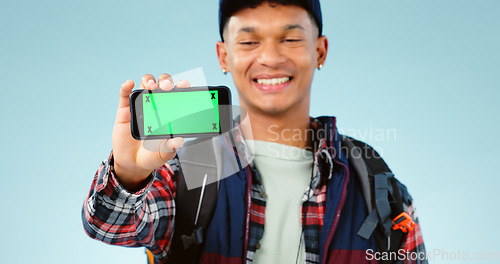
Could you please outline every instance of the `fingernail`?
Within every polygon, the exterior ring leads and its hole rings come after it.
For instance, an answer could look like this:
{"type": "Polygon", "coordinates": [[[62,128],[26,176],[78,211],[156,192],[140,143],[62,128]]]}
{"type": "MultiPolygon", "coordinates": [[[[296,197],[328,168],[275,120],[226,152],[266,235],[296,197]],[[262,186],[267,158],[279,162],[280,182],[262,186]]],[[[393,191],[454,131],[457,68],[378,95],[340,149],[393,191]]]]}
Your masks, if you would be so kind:
{"type": "Polygon", "coordinates": [[[182,138],[172,138],[174,139],[170,139],[172,140],[173,147],[176,151],[177,150],[181,147],[182,147],[184,143],[184,139],[182,138]]]}
{"type": "Polygon", "coordinates": [[[162,80],[161,87],[161,88],[166,89],[168,89],[172,87],[173,85],[171,81],[167,79],[163,81],[162,80]]]}
{"type": "Polygon", "coordinates": [[[182,138],[174,138],[170,139],[166,142],[165,149],[161,150],[164,152],[171,152],[169,153],[175,152],[181,147],[182,147],[184,143],[184,139],[182,138]]]}
{"type": "Polygon", "coordinates": [[[155,83],[154,80],[150,80],[147,82],[147,86],[150,88],[154,88],[153,87],[155,83]]]}

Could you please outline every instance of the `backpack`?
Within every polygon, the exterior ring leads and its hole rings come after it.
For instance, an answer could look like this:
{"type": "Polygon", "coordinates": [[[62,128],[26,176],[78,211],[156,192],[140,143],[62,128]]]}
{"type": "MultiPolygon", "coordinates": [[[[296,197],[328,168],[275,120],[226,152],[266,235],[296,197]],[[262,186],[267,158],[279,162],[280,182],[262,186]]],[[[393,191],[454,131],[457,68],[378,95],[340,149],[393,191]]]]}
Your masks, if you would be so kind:
{"type": "MultiPolygon", "coordinates": [[[[365,143],[346,136],[342,136],[342,148],[347,154],[350,167],[355,170],[368,208],[369,213],[359,230],[357,234],[367,240],[373,234],[378,252],[398,252],[407,232],[413,230],[415,224],[410,216],[405,212],[408,206],[413,202],[405,186],[398,181],[382,158],[372,147],[365,143]]],[[[206,185],[206,174],[202,187],[188,190],[182,170],[180,170],[177,186],[175,202],[177,206],[175,227],[169,263],[176,264],[181,263],[198,264],[203,249],[206,230],[214,214],[218,195],[218,180],[206,185]]],[[[197,164],[207,164],[206,157],[201,157],[199,153],[207,153],[200,151],[190,151],[184,155],[189,156],[192,163],[197,164]]],[[[148,263],[155,264],[153,255],[147,249],[148,263]]],[[[378,262],[384,264],[397,263],[396,260],[383,260],[378,262]]],[[[211,140],[201,139],[194,142],[198,144],[202,141],[211,142],[211,140]]],[[[214,156],[217,151],[212,149],[214,156]]]]}
{"type": "MultiPolygon", "coordinates": [[[[357,234],[361,237],[368,239],[372,234],[374,235],[378,252],[397,252],[408,232],[413,230],[416,224],[408,213],[406,213],[408,205],[412,204],[412,199],[406,187],[396,179],[386,163],[372,147],[365,143],[346,136],[342,136],[342,145],[345,150],[349,152],[348,159],[349,163],[354,169],[361,186],[366,203],[368,208],[369,214],[360,228],[357,234]]],[[[397,263],[397,260],[380,260],[381,264],[397,263]]]]}

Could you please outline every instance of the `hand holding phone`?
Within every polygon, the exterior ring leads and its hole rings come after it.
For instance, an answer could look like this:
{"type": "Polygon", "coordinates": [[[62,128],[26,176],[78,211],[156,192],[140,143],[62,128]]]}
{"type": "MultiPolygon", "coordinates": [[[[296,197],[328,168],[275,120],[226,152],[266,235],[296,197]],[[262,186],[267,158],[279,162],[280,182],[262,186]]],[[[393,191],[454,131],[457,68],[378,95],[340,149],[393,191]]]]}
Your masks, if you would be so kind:
{"type": "MultiPolygon", "coordinates": [[[[131,117],[130,108],[129,97],[134,87],[134,82],[129,80],[122,84],[120,91],[120,99],[112,135],[113,151],[113,164],[115,173],[118,179],[123,186],[130,191],[135,191],[143,187],[146,179],[153,170],[159,168],[167,161],[175,157],[177,151],[183,144],[183,138],[164,139],[156,143],[159,148],[155,151],[146,150],[142,146],[144,142],[132,138],[130,121],[131,117]]],[[[156,90],[159,88],[165,91],[173,89],[173,80],[171,76],[167,74],[162,74],[157,81],[153,75],[147,74],[142,77],[141,81],[140,90],[156,90]]],[[[185,81],[180,81],[175,88],[186,88],[190,86],[189,82],[185,81]]]]}

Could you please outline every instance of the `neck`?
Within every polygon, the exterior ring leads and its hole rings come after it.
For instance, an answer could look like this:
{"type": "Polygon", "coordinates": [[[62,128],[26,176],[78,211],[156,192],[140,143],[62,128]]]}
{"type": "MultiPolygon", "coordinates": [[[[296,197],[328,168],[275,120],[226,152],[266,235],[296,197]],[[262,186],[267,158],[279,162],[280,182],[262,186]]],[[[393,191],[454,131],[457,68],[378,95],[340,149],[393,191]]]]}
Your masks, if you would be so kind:
{"type": "Polygon", "coordinates": [[[268,115],[249,111],[248,114],[249,122],[242,122],[243,131],[245,138],[249,139],[273,142],[302,148],[308,148],[310,139],[308,131],[310,128],[309,114],[307,110],[302,113],[285,113],[277,115],[268,115]]]}

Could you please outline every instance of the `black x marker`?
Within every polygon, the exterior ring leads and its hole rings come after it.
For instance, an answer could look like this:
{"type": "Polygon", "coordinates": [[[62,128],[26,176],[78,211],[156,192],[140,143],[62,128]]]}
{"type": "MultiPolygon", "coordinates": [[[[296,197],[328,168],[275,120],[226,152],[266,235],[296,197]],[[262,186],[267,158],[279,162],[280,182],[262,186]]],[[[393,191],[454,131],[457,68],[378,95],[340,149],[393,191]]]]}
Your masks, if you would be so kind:
{"type": "Polygon", "coordinates": [[[211,99],[217,99],[215,97],[215,93],[211,93],[211,99]]]}
{"type": "Polygon", "coordinates": [[[217,123],[212,123],[213,125],[213,130],[218,130],[217,127],[217,123]]]}
{"type": "Polygon", "coordinates": [[[150,96],[146,96],[146,102],[150,102],[150,96]]]}
{"type": "Polygon", "coordinates": [[[152,127],[153,126],[148,126],[148,133],[152,133],[152,129],[151,131],[152,127]]]}

